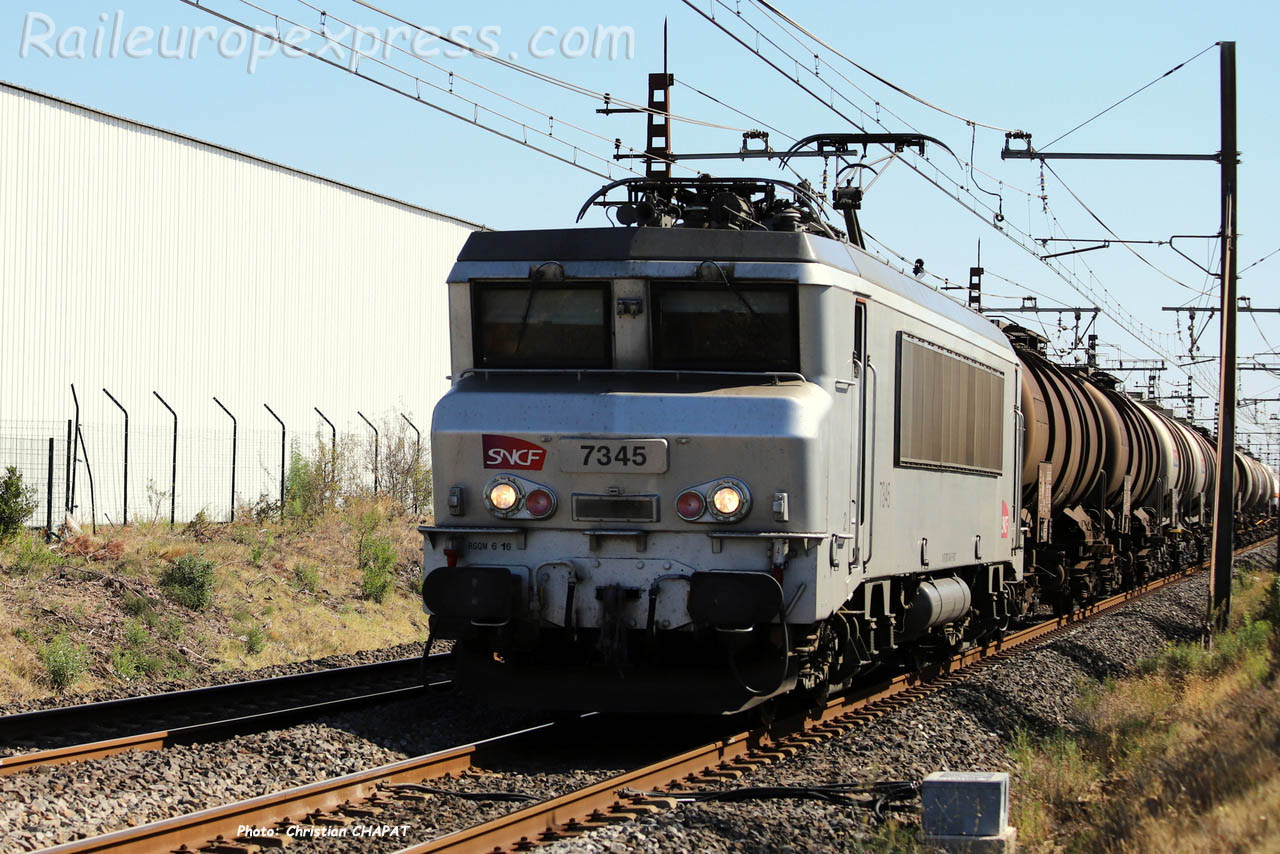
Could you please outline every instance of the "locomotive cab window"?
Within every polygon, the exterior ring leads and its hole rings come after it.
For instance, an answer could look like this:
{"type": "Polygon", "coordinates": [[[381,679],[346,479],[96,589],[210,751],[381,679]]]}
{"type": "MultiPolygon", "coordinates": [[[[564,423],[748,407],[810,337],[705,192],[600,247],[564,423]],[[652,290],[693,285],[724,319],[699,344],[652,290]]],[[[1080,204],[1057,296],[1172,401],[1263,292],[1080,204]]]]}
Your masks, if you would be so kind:
{"type": "Polygon", "coordinates": [[[799,372],[799,366],[797,300],[794,286],[782,285],[728,284],[706,285],[692,284],[656,284],[652,285],[653,318],[652,323],[654,367],[658,369],[799,372]]]}
{"type": "Polygon", "coordinates": [[[612,334],[609,311],[610,287],[604,283],[566,285],[518,283],[472,283],[475,364],[476,368],[609,368],[612,363],[612,334]]]}

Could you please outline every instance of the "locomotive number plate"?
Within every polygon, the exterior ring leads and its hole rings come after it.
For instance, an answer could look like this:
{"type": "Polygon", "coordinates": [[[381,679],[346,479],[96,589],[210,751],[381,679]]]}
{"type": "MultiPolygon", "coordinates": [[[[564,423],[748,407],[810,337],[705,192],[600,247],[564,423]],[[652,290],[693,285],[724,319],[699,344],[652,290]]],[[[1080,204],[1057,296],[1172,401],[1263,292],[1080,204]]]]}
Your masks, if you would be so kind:
{"type": "Polygon", "coordinates": [[[570,473],[606,471],[614,473],[661,474],[668,470],[668,444],[666,439],[638,439],[622,440],[582,438],[562,438],[559,443],[560,471],[570,473]]]}

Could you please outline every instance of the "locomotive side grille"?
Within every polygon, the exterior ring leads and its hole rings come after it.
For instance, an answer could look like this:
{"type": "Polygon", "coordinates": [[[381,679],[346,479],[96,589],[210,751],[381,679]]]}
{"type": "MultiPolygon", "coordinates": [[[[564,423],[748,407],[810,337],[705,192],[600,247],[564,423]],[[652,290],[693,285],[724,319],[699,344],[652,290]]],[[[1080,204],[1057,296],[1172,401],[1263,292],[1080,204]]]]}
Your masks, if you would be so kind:
{"type": "Polygon", "coordinates": [[[896,461],[899,466],[931,468],[991,475],[1001,474],[1003,457],[1003,401],[1005,378],[1002,372],[936,344],[899,332],[898,356],[896,461]]]}
{"type": "Polygon", "coordinates": [[[655,495],[603,495],[573,494],[572,499],[572,517],[574,521],[658,522],[659,518],[659,497],[655,495]]]}

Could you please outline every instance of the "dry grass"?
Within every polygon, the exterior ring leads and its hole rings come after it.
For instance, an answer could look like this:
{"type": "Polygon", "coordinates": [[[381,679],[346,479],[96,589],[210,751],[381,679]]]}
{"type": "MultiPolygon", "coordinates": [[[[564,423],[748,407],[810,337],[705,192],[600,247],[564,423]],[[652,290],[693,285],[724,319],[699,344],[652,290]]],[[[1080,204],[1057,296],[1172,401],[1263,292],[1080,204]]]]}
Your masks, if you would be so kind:
{"type": "Polygon", "coordinates": [[[344,508],[301,521],[256,521],[247,512],[233,525],[200,524],[170,529],[167,524],[144,523],[126,528],[100,529],[100,538],[81,536],[52,551],[35,541],[22,539],[0,549],[0,606],[7,615],[0,643],[0,702],[29,699],[52,691],[38,650],[59,632],[90,649],[91,668],[71,689],[84,692],[139,676],[180,677],[194,671],[263,666],[423,640],[428,626],[416,589],[422,543],[414,519],[399,513],[391,501],[352,500],[344,508]],[[166,567],[187,555],[199,555],[215,564],[215,583],[210,606],[195,612],[168,600],[157,583],[166,567]],[[382,604],[362,600],[356,554],[360,524],[389,539],[395,552],[395,585],[382,604]]]}
{"type": "Polygon", "coordinates": [[[1095,684],[1083,692],[1078,710],[1079,733],[1035,741],[1024,735],[1017,737],[1012,752],[1018,769],[1013,808],[1022,850],[1036,852],[1177,852],[1280,851],[1280,680],[1276,677],[1280,634],[1272,623],[1280,610],[1280,588],[1271,572],[1250,570],[1235,593],[1233,629],[1217,637],[1213,651],[1193,645],[1176,645],[1141,666],[1137,675],[1120,681],[1095,684]]]}

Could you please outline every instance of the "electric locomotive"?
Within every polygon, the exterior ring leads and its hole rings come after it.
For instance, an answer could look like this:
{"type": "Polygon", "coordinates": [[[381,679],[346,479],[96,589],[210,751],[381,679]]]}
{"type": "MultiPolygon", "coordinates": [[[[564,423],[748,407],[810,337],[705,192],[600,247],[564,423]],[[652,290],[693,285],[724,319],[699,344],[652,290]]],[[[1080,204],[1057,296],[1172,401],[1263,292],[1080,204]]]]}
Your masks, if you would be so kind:
{"type": "MultiPolygon", "coordinates": [[[[1201,547],[1212,452],[1205,437],[1109,387],[1104,376],[1076,376],[1044,360],[1031,333],[999,326],[864,251],[850,197],[836,192],[847,230],[827,225],[808,186],[767,179],[702,178],[633,179],[609,185],[587,203],[610,207],[621,227],[475,233],[466,243],[448,281],[453,384],[432,415],[436,524],[424,527],[424,598],[434,637],[454,639],[460,681],[490,700],[561,709],[734,713],[798,689],[821,696],[876,667],[912,662],[990,638],[1042,602],[1061,609],[1166,570],[1201,547]]],[[[1274,473],[1241,455],[1242,488],[1269,487],[1241,504],[1263,520],[1274,473]]]]}

